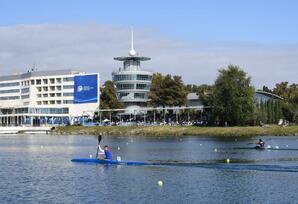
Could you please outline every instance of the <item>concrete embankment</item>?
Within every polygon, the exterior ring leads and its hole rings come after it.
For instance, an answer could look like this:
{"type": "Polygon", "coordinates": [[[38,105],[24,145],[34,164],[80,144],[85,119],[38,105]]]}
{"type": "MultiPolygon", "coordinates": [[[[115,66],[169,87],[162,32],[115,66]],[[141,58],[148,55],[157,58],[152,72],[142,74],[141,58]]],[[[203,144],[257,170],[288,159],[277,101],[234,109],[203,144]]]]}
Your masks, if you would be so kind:
{"type": "Polygon", "coordinates": [[[50,132],[50,131],[52,127],[38,127],[22,126],[11,126],[9,127],[0,127],[0,134],[9,134],[26,133],[45,133],[50,132]]]}

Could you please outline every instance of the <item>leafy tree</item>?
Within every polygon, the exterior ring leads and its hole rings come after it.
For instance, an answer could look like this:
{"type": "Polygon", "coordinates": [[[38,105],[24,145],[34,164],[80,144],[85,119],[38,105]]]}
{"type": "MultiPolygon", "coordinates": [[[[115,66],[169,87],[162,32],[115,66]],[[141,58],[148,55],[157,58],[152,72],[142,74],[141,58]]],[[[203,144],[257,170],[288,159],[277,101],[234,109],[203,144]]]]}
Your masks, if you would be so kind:
{"type": "Polygon", "coordinates": [[[201,101],[202,99],[203,104],[207,106],[208,104],[209,106],[209,102],[213,100],[212,99],[213,95],[212,95],[214,90],[214,86],[212,85],[203,84],[197,87],[197,91],[196,92],[200,99],[201,101]]]}
{"type": "Polygon", "coordinates": [[[187,92],[183,83],[181,76],[174,76],[168,75],[164,76],[159,73],[157,73],[153,75],[153,76],[151,88],[149,94],[149,98],[151,99],[150,103],[154,106],[164,106],[162,107],[169,106],[180,106],[185,104],[186,100],[187,92]]]}
{"type": "Polygon", "coordinates": [[[276,86],[273,90],[273,92],[277,95],[281,96],[284,100],[284,101],[289,102],[289,95],[288,82],[281,82],[280,84],[276,84],[276,86]]]}
{"type": "Polygon", "coordinates": [[[219,69],[219,75],[215,82],[212,97],[209,97],[210,103],[213,107],[213,113],[214,117],[218,118],[218,122],[223,126],[226,122],[230,125],[246,125],[251,124],[253,120],[254,106],[254,89],[251,85],[250,77],[247,77],[245,72],[238,67],[239,66],[230,65],[225,69],[219,69]]]}
{"type": "Polygon", "coordinates": [[[194,92],[198,92],[198,90],[200,86],[198,86],[194,84],[189,84],[185,86],[186,91],[189,93],[194,92]]]}
{"type": "Polygon", "coordinates": [[[117,109],[124,108],[123,102],[122,104],[117,98],[116,93],[116,91],[114,85],[114,83],[110,80],[109,80],[105,82],[101,91],[101,95],[100,98],[101,100],[100,105],[100,109],[117,109]]]}
{"type": "Polygon", "coordinates": [[[156,107],[157,106],[162,106],[163,104],[162,94],[163,82],[163,78],[162,74],[158,73],[154,73],[152,78],[152,82],[149,94],[150,104],[156,107]]]}
{"type": "Polygon", "coordinates": [[[266,86],[263,86],[262,90],[269,93],[273,93],[273,91],[266,86]]]}
{"type": "Polygon", "coordinates": [[[267,118],[267,116],[266,105],[261,99],[260,103],[256,103],[255,110],[255,125],[259,125],[261,121],[263,123],[267,123],[268,116],[267,118]]]}
{"type": "Polygon", "coordinates": [[[288,82],[282,82],[278,84],[277,83],[273,91],[274,93],[282,97],[284,102],[285,103],[281,105],[282,113],[286,120],[291,121],[289,122],[294,122],[298,123],[298,84],[293,83],[290,86],[288,82]]]}

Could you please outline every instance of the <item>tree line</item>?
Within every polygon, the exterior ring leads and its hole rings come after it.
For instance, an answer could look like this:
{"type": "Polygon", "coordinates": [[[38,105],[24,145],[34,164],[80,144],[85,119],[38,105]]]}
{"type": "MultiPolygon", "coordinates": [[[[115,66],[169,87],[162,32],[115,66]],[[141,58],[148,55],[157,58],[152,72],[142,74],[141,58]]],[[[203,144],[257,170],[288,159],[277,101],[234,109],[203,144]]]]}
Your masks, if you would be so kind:
{"type": "MultiPolygon", "coordinates": [[[[298,123],[298,84],[290,84],[287,82],[278,83],[272,90],[265,86],[262,90],[279,96],[283,98],[282,100],[271,99],[264,101],[257,101],[255,97],[255,89],[251,83],[251,79],[240,67],[233,65],[229,65],[228,67],[220,69],[218,77],[212,85],[196,85],[184,84],[181,76],[162,75],[161,73],[154,73],[149,94],[149,101],[147,105],[151,107],[164,107],[185,106],[187,101],[187,94],[191,92],[195,92],[204,105],[212,108],[204,110],[204,117],[209,125],[227,125],[231,126],[240,125],[257,125],[261,122],[270,124],[277,123],[279,119],[283,118],[289,121],[298,123]]],[[[101,100],[100,109],[107,109],[124,108],[123,104],[117,100],[115,87],[112,81],[106,81],[101,91],[101,100]]]]}

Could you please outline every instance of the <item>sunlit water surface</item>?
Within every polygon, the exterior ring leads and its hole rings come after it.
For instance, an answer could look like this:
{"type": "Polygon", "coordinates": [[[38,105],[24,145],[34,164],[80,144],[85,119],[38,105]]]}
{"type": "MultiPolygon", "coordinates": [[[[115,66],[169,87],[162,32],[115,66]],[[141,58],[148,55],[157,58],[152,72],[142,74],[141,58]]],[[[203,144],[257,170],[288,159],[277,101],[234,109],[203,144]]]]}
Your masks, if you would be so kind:
{"type": "Polygon", "coordinates": [[[264,137],[268,145],[282,149],[293,149],[291,150],[269,150],[240,149],[244,147],[252,147],[257,138],[226,138],[204,137],[177,137],[173,138],[143,137],[104,137],[102,143],[110,146],[114,156],[121,156],[122,160],[136,161],[169,162],[180,164],[176,166],[128,166],[75,163],[70,162],[71,158],[94,156],[97,140],[95,136],[16,135],[15,135],[0,135],[0,195],[1,203],[298,203],[298,150],[298,137],[264,137]],[[228,157],[231,164],[223,164],[228,157]],[[163,186],[158,186],[158,181],[163,181],[163,186]],[[195,165],[182,165],[189,162],[195,165]]]}

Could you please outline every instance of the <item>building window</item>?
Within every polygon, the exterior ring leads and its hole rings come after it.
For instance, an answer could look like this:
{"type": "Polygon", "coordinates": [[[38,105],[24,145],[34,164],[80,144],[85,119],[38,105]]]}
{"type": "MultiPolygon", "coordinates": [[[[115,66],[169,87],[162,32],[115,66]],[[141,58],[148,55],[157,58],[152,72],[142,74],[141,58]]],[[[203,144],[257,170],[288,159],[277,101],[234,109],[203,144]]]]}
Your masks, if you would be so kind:
{"type": "Polygon", "coordinates": [[[150,85],[146,84],[136,84],[136,89],[145,90],[149,90],[150,89],[150,85]]]}
{"type": "Polygon", "coordinates": [[[61,78],[56,78],[56,83],[61,83],[61,78]]]}
{"type": "Polygon", "coordinates": [[[129,95],[130,94],[126,92],[122,92],[118,94],[118,96],[121,100],[122,97],[125,97],[129,95]]]}
{"type": "Polygon", "coordinates": [[[21,91],[18,89],[12,89],[10,90],[0,90],[0,94],[14,93],[18,93],[21,91]]]}
{"type": "Polygon", "coordinates": [[[63,104],[73,104],[73,100],[63,100],[63,104]]]}
{"type": "Polygon", "coordinates": [[[136,80],[136,75],[134,74],[129,75],[127,74],[117,74],[119,75],[114,75],[114,79],[112,80],[117,81],[123,81],[132,80],[136,80]]]}
{"type": "Polygon", "coordinates": [[[63,93],[63,96],[73,96],[75,94],[73,93],[63,93]]]}
{"type": "Polygon", "coordinates": [[[74,87],[74,85],[65,85],[64,84],[63,89],[73,89],[74,87]]]}
{"type": "Polygon", "coordinates": [[[16,108],[15,111],[16,114],[28,113],[28,108],[16,108]]]}
{"type": "Polygon", "coordinates": [[[119,90],[134,89],[134,84],[116,84],[117,89],[119,90]]]}
{"type": "Polygon", "coordinates": [[[21,99],[28,99],[29,97],[29,95],[23,95],[22,94],[21,99]]]}
{"type": "Polygon", "coordinates": [[[135,80],[147,81],[151,81],[152,80],[152,76],[151,75],[141,74],[116,74],[115,76],[114,74],[113,80],[116,81],[120,81],[135,80]]]}
{"type": "Polygon", "coordinates": [[[55,82],[55,78],[50,78],[50,84],[54,84],[55,82]]]}
{"type": "Polygon", "coordinates": [[[74,81],[74,77],[64,77],[63,80],[63,82],[70,82],[74,81]]]}
{"type": "Polygon", "coordinates": [[[0,87],[9,87],[14,86],[18,86],[21,84],[18,82],[12,82],[8,83],[0,83],[0,87]]]}
{"type": "Polygon", "coordinates": [[[137,80],[140,80],[151,81],[152,77],[151,75],[146,75],[138,74],[137,76],[137,80]]]}
{"type": "Polygon", "coordinates": [[[145,99],[145,93],[134,93],[134,98],[139,99],[145,99]]]}
{"type": "Polygon", "coordinates": [[[41,80],[39,79],[36,80],[36,85],[40,85],[41,84],[41,80]]]}
{"type": "Polygon", "coordinates": [[[6,97],[0,97],[0,100],[15,100],[20,99],[20,96],[10,96],[6,97]]]}
{"type": "Polygon", "coordinates": [[[35,83],[35,81],[33,80],[31,80],[31,85],[34,85],[35,83]]]}
{"type": "Polygon", "coordinates": [[[43,79],[43,84],[48,84],[48,79],[43,79]]]}
{"type": "Polygon", "coordinates": [[[21,91],[21,93],[29,93],[29,88],[22,88],[21,91]]]}
{"type": "Polygon", "coordinates": [[[29,111],[30,113],[35,114],[67,114],[69,113],[69,109],[67,108],[30,108],[29,111]]]}

